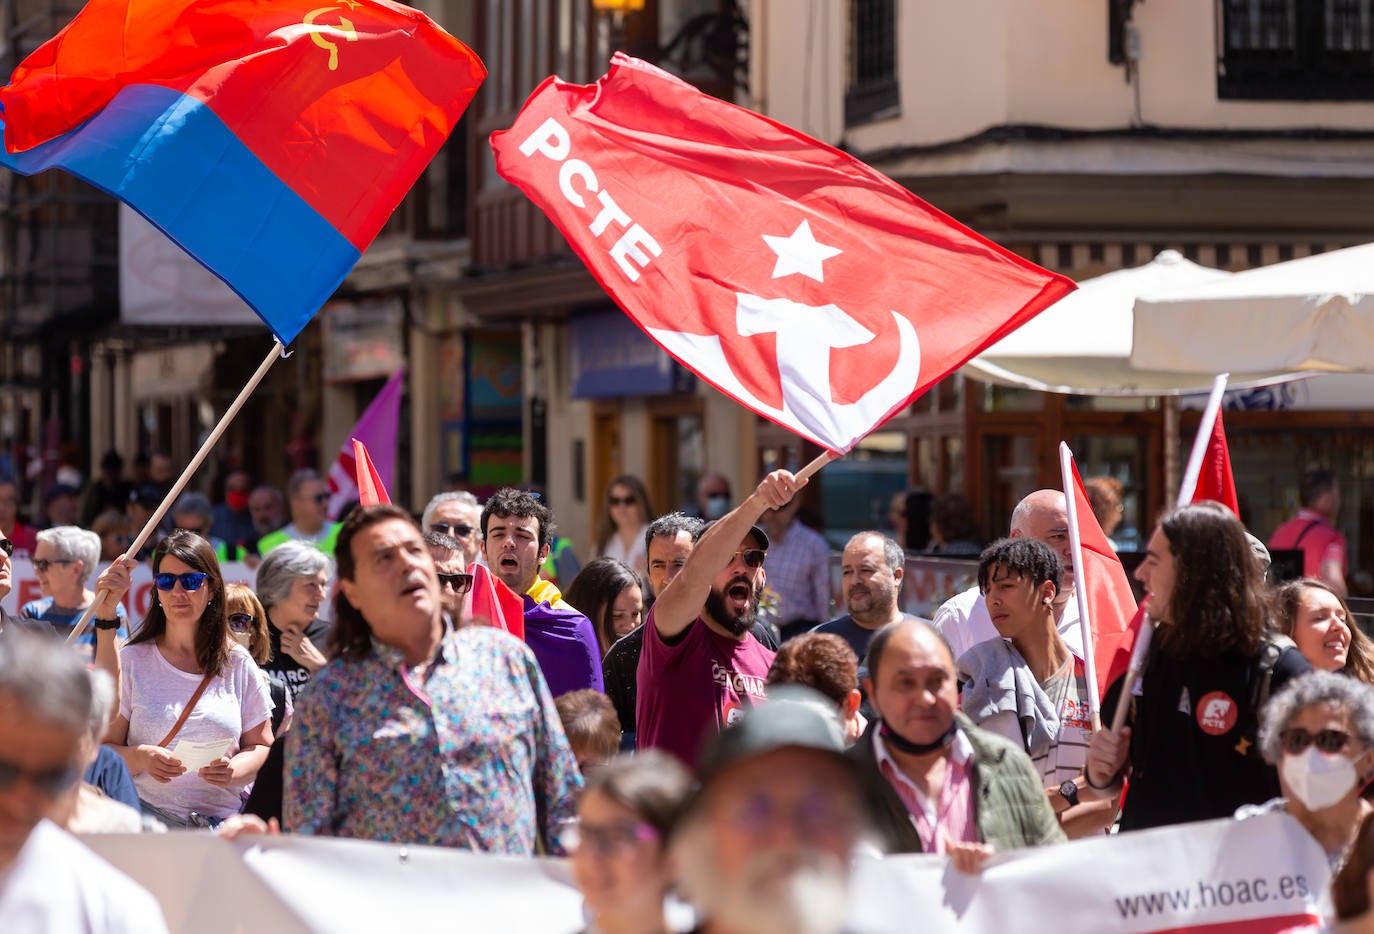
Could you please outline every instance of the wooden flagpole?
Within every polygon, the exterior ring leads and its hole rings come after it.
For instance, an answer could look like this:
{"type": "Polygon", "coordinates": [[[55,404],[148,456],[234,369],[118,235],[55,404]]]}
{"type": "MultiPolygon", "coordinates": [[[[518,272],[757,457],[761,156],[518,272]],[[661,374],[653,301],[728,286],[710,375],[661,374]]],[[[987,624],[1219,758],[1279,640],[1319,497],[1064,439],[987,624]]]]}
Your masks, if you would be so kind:
{"type": "MultiPolygon", "coordinates": [[[[159,524],[242,407],[276,361],[287,355],[282,344],[274,340],[272,348],[178,478],[121,559],[138,553],[156,530],[159,524]]],[[[98,592],[71,630],[66,642],[74,642],[84,634],[101,599],[98,592]]]]}

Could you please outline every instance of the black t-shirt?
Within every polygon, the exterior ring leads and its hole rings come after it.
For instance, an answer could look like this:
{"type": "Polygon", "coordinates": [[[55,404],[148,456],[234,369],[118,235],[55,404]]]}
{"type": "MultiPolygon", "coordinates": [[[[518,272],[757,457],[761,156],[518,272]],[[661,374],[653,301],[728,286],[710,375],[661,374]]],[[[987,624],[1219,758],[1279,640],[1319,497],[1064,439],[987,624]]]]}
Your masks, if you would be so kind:
{"type": "MultiPolygon", "coordinates": [[[[1276,770],[1264,762],[1257,747],[1258,717],[1256,702],[1263,702],[1259,658],[1232,651],[1212,658],[1178,658],[1152,646],[1131,720],[1130,782],[1123,809],[1121,830],[1131,830],[1228,817],[1242,804],[1261,803],[1281,794],[1276,770]]],[[[1284,648],[1272,670],[1268,695],[1276,693],[1287,681],[1310,670],[1310,665],[1295,647],[1284,648]]],[[[1110,723],[1122,685],[1119,679],[1108,693],[1102,709],[1103,722],[1110,723]]]]}
{"type": "MultiPolygon", "coordinates": [[[[260,667],[276,682],[282,684],[291,692],[294,701],[311,677],[310,671],[281,649],[281,631],[272,623],[269,615],[268,626],[271,651],[271,658],[260,667]]],[[[324,620],[316,618],[305,627],[305,635],[322,654],[326,651],[326,646],[331,628],[324,620]]]]}
{"type": "MultiPolygon", "coordinates": [[[[635,749],[638,662],[642,651],[645,626],[641,626],[615,642],[608,651],[602,662],[603,688],[615,708],[622,732],[621,749],[627,751],[635,749]]],[[[761,623],[755,623],[751,630],[756,639],[771,651],[777,651],[778,641],[771,628],[761,623]]]]}

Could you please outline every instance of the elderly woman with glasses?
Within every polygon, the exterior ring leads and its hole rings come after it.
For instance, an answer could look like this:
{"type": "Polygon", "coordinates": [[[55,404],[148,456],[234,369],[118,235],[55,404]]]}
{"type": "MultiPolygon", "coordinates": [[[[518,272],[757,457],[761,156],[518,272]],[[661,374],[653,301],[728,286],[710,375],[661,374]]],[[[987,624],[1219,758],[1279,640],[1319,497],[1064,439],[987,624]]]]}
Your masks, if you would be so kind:
{"type": "MultiPolygon", "coordinates": [[[[37,577],[42,597],[27,603],[19,610],[22,618],[46,622],[61,636],[67,636],[95,595],[86,585],[95,573],[101,552],[100,538],[93,532],[73,526],[60,526],[37,532],[37,542],[31,563],[37,577]]],[[[96,661],[97,656],[109,656],[109,663],[100,666],[110,670],[116,649],[114,638],[127,639],[127,614],[121,604],[115,608],[116,627],[102,632],[89,628],[78,641],[88,662],[96,661]]]]}
{"type": "Polygon", "coordinates": [[[1334,872],[1342,866],[1360,825],[1374,810],[1360,795],[1374,771],[1374,688],[1354,679],[1327,672],[1313,672],[1297,678],[1272,697],[1262,710],[1258,747],[1265,761],[1277,768],[1283,797],[1258,805],[1247,805],[1237,811],[1237,818],[1275,810],[1284,810],[1300,822],[1325,850],[1334,872]]]}
{"type": "Polygon", "coordinates": [[[585,912],[597,934],[655,934],[672,930],[665,920],[664,903],[671,877],[664,845],[670,828],[691,790],[691,776],[676,758],[654,749],[629,757],[619,757],[588,772],[575,819],[563,825],[560,841],[570,853],[574,881],[585,898],[585,912]]]}
{"type": "Polygon", "coordinates": [[[318,616],[327,596],[333,560],[313,546],[299,542],[288,542],[273,549],[264,559],[257,571],[255,587],[259,599],[266,610],[270,657],[261,665],[273,680],[285,686],[295,699],[311,678],[328,661],[322,651],[329,637],[330,625],[318,616]]]}
{"type": "MultiPolygon", "coordinates": [[[[155,589],[144,623],[120,654],[119,712],[105,739],[126,760],[145,812],[174,827],[213,826],[242,808],[243,796],[264,763],[273,740],[270,693],[248,651],[230,640],[225,585],[213,549],[206,540],[188,530],[176,530],[159,542],[151,558],[155,589]]],[[[96,611],[97,625],[109,617],[129,586],[133,562],[126,558],[115,562],[96,582],[101,595],[96,611]]]]}

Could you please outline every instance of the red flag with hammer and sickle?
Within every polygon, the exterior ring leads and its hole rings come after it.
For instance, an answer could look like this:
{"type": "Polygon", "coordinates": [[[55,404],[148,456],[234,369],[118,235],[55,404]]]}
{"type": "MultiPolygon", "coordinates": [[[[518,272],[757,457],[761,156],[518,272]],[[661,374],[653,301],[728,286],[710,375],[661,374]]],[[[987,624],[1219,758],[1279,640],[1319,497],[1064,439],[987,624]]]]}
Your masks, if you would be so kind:
{"type": "Polygon", "coordinates": [[[714,98],[654,66],[618,53],[606,77],[585,87],[549,78],[533,93],[509,130],[491,134],[497,169],[546,213],[607,292],[664,350],[721,390],[761,415],[840,454],[944,376],[1073,289],[1074,285],[979,236],[856,159],[758,114],[714,98]]]}

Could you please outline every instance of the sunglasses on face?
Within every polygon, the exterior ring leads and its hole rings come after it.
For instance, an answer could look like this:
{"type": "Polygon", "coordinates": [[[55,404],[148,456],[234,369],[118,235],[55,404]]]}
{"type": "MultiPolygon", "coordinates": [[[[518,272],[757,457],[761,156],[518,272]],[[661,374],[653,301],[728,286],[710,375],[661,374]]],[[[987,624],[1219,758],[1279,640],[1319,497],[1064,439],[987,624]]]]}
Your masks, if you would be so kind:
{"type": "Polygon", "coordinates": [[[250,631],[254,618],[253,614],[242,612],[236,612],[228,615],[228,624],[231,631],[237,633],[245,633],[250,631]]]}
{"type": "Polygon", "coordinates": [[[1337,754],[1343,751],[1351,739],[1350,734],[1341,730],[1327,729],[1319,731],[1314,734],[1303,728],[1291,728],[1282,732],[1279,737],[1284,752],[1293,755],[1302,754],[1309,746],[1314,745],[1320,752],[1328,754],[1337,754]]]}
{"type": "Polygon", "coordinates": [[[748,567],[755,569],[762,567],[765,561],[767,552],[761,549],[745,549],[734,553],[731,558],[740,557],[748,567]]]}
{"type": "Polygon", "coordinates": [[[0,538],[0,551],[2,551],[8,556],[12,556],[15,547],[13,542],[7,538],[0,538]]]}
{"type": "Polygon", "coordinates": [[[437,533],[449,535],[456,538],[466,538],[472,534],[474,527],[466,523],[458,523],[436,522],[430,524],[430,530],[437,533]]]}
{"type": "Polygon", "coordinates": [[[633,505],[638,501],[634,496],[624,497],[609,496],[608,501],[609,505],[613,507],[620,506],[628,506],[633,505]]]}
{"type": "Polygon", "coordinates": [[[160,573],[155,576],[154,581],[156,588],[161,591],[167,592],[172,591],[178,580],[186,592],[198,591],[206,582],[208,575],[202,572],[188,572],[182,574],[160,573]]]}
{"type": "Polygon", "coordinates": [[[439,573],[438,577],[441,588],[447,588],[459,595],[466,594],[471,588],[473,580],[473,575],[466,573],[459,573],[451,574],[439,573]]]}
{"type": "Polygon", "coordinates": [[[43,574],[47,573],[51,565],[55,564],[66,565],[74,563],[72,559],[36,559],[31,562],[33,569],[39,573],[43,574]]]}
{"type": "Polygon", "coordinates": [[[27,780],[43,795],[49,798],[56,797],[76,782],[82,771],[80,767],[69,765],[46,769],[31,770],[5,760],[0,760],[0,791],[9,790],[21,780],[27,780]]]}

